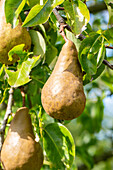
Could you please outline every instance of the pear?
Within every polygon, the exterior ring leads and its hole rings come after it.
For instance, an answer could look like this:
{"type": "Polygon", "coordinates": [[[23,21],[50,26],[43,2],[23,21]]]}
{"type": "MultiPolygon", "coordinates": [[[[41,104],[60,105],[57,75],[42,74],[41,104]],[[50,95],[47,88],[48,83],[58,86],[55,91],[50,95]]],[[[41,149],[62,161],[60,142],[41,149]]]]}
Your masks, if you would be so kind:
{"type": "Polygon", "coordinates": [[[1,160],[5,170],[28,170],[40,170],[43,163],[43,154],[41,146],[39,143],[35,141],[35,138],[32,127],[30,116],[28,113],[29,109],[25,107],[21,107],[23,108],[18,109],[12,121],[6,138],[3,144],[3,146],[1,152],[1,160]]]}
{"type": "Polygon", "coordinates": [[[83,74],[78,59],[78,54],[75,46],[73,42],[69,40],[67,40],[65,44],[63,46],[55,66],[53,71],[49,78],[43,87],[41,96],[42,104],[46,112],[52,117],[56,119],[65,120],[71,120],[81,115],[85,107],[86,99],[83,88],[83,74]]]}
{"type": "Polygon", "coordinates": [[[8,60],[8,52],[15,46],[21,44],[25,44],[24,50],[29,50],[31,46],[31,39],[29,34],[27,30],[25,29],[27,28],[23,28],[22,25],[21,19],[19,17],[19,24],[13,29],[12,30],[11,25],[10,23],[6,23],[5,13],[4,8],[5,0],[1,0],[0,3],[0,42],[1,40],[0,47],[0,62],[5,63],[3,64],[9,65],[14,63],[18,60],[18,56],[17,55],[13,55],[13,59],[12,61],[8,60]]]}

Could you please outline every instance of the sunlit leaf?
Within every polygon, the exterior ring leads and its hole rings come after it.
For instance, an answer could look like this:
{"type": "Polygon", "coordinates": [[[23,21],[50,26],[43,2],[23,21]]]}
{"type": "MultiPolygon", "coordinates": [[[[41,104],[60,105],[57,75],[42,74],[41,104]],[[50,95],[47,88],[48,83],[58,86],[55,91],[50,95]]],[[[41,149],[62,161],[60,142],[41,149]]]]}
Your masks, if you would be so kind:
{"type": "Polygon", "coordinates": [[[75,35],[71,32],[67,30],[66,31],[66,35],[69,40],[73,41],[77,49],[78,52],[79,50],[79,48],[81,44],[81,41],[75,37],[75,35]]]}
{"type": "Polygon", "coordinates": [[[113,43],[113,27],[112,27],[108,29],[103,32],[102,35],[105,39],[108,44],[113,43]]]}
{"type": "Polygon", "coordinates": [[[7,69],[5,69],[5,70],[8,76],[8,82],[10,86],[14,87],[18,87],[23,85],[29,82],[30,81],[31,81],[29,74],[30,74],[31,69],[32,69],[39,58],[40,57],[34,57],[30,59],[29,57],[26,61],[24,61],[21,66],[21,68],[20,66],[18,70],[14,72],[15,71],[11,71],[7,69]]]}
{"type": "Polygon", "coordinates": [[[79,49],[79,60],[81,65],[83,69],[88,75],[92,75],[96,74],[98,64],[100,61],[100,65],[102,62],[103,57],[104,59],[105,53],[105,49],[102,45],[103,41],[101,40],[103,40],[100,34],[94,33],[93,32],[90,36],[83,40],[79,49]],[[98,62],[97,60],[98,57],[98,62]]]}
{"type": "MultiPolygon", "coordinates": [[[[18,23],[17,18],[15,12],[17,8],[18,8],[21,3],[21,1],[23,5],[24,0],[23,3],[22,0],[6,0],[5,3],[5,14],[7,23],[11,23],[13,27],[14,28],[18,23]]],[[[20,8],[19,11],[18,11],[16,12],[19,14],[18,12],[20,12],[20,10],[23,8],[20,8]]]]}
{"type": "Polygon", "coordinates": [[[16,16],[17,18],[23,9],[27,1],[28,0],[22,0],[21,4],[19,6],[15,12],[16,16]]]}
{"type": "Polygon", "coordinates": [[[105,59],[106,54],[106,50],[104,45],[103,42],[99,50],[97,58],[97,65],[98,67],[102,64],[104,57],[105,59]]]}
{"type": "Polygon", "coordinates": [[[2,99],[1,99],[0,103],[1,105],[4,101],[7,95],[8,88],[5,88],[4,92],[3,93],[2,99]]]}
{"type": "Polygon", "coordinates": [[[30,8],[37,4],[40,4],[40,0],[27,0],[28,7],[29,5],[30,7],[30,8]]]}
{"type": "Polygon", "coordinates": [[[30,11],[23,24],[23,26],[28,27],[34,26],[40,24],[41,24],[47,21],[52,11],[56,6],[61,4],[64,0],[54,0],[56,1],[52,0],[47,0],[44,5],[40,5],[38,4],[33,7],[30,11]]]}
{"type": "Polygon", "coordinates": [[[17,56],[22,56],[23,55],[24,56],[28,53],[25,51],[23,51],[23,49],[25,45],[26,44],[19,44],[21,45],[14,46],[8,53],[9,60],[12,61],[13,59],[12,55],[13,56],[15,54],[19,55],[17,56]]]}
{"type": "Polygon", "coordinates": [[[68,21],[68,24],[71,26],[72,30],[76,36],[77,35],[80,34],[85,28],[86,24],[89,22],[90,16],[89,12],[86,5],[82,2],[80,0],[74,1],[71,0],[71,1],[66,0],[64,3],[64,6],[68,21]]]}
{"type": "Polygon", "coordinates": [[[56,168],[61,169],[65,166],[65,167],[70,168],[72,165],[75,155],[75,146],[74,141],[71,134],[70,133],[66,127],[59,123],[51,123],[46,126],[43,131],[43,136],[44,148],[49,159],[55,166],[56,168]]]}
{"type": "Polygon", "coordinates": [[[0,81],[3,81],[3,78],[5,73],[4,72],[5,65],[4,63],[0,69],[0,81]]]}

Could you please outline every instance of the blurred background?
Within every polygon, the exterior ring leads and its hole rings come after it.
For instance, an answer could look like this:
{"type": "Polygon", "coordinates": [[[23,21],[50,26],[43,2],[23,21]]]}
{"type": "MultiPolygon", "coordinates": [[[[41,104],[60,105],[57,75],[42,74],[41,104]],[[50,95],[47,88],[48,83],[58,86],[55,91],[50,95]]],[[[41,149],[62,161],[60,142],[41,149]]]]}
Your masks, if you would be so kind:
{"type": "MultiPolygon", "coordinates": [[[[87,104],[84,113],[78,118],[70,122],[67,126],[69,130],[70,130],[74,138],[76,145],[76,155],[75,164],[77,164],[77,166],[73,166],[72,170],[73,169],[78,167],[78,170],[92,169],[93,170],[112,170],[113,168],[113,113],[113,70],[112,70],[107,67],[106,67],[104,72],[102,73],[100,77],[88,84],[84,87],[87,98],[87,104]]],[[[94,31],[102,30],[106,30],[108,27],[109,18],[109,14],[105,4],[104,1],[100,0],[94,0],[90,1],[85,2],[89,8],[91,14],[90,15],[90,22],[89,22],[91,26],[94,31]]],[[[113,63],[113,49],[106,49],[106,53],[107,59],[112,65],[113,63]]],[[[113,46],[113,43],[111,43],[110,46],[113,46]]]]}

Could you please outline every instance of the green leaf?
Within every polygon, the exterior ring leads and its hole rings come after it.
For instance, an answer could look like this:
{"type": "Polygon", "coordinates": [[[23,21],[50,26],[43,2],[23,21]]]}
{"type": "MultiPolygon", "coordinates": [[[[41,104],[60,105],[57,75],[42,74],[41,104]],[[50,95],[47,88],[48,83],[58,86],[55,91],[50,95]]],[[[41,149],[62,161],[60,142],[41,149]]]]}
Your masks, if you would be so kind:
{"type": "Polygon", "coordinates": [[[104,47],[102,48],[102,42],[103,43],[101,35],[96,33],[92,33],[90,37],[88,37],[82,41],[81,45],[79,49],[79,60],[81,65],[83,69],[88,75],[92,75],[96,74],[98,63],[100,62],[101,65],[102,61],[101,61],[104,57],[103,58],[103,53],[105,56],[105,52],[101,52],[100,54],[99,49],[100,51],[102,51],[101,48],[104,50],[104,47]],[[97,60],[98,57],[98,62],[97,60]]]}
{"type": "Polygon", "coordinates": [[[94,80],[100,76],[104,70],[105,69],[105,65],[102,63],[98,68],[96,74],[92,76],[93,80],[94,80]]]}
{"type": "MultiPolygon", "coordinates": [[[[57,40],[57,32],[58,34],[57,30],[58,32],[57,28],[56,28],[54,23],[52,22],[54,21],[49,20],[48,23],[50,27],[49,28],[46,32],[48,41],[53,45],[55,45],[55,44],[57,40]]],[[[52,12],[50,17],[54,15],[52,12]]]]}
{"type": "Polygon", "coordinates": [[[17,19],[19,15],[23,9],[27,1],[28,0],[22,0],[21,4],[19,6],[15,12],[17,19]]]}
{"type": "Polygon", "coordinates": [[[89,10],[88,10],[86,5],[82,2],[79,0],[75,1],[71,0],[71,1],[66,0],[64,3],[64,6],[68,21],[68,23],[71,27],[73,32],[74,32],[75,35],[79,35],[85,28],[86,24],[89,22],[90,18],[89,10]]]}
{"type": "Polygon", "coordinates": [[[83,85],[85,85],[93,81],[99,77],[101,75],[105,68],[105,65],[102,63],[97,69],[97,70],[96,74],[91,76],[90,78],[89,75],[85,74],[83,78],[83,85]]]}
{"type": "Polygon", "coordinates": [[[109,14],[109,24],[112,25],[113,23],[113,1],[111,0],[104,0],[107,6],[109,14]]]}
{"type": "Polygon", "coordinates": [[[50,21],[52,21],[48,23],[52,26],[50,27],[54,28],[56,31],[58,28],[58,21],[55,15],[53,14],[55,13],[51,13],[50,18],[49,22],[50,21]]]}
{"type": "Polygon", "coordinates": [[[23,51],[23,49],[25,45],[26,44],[19,44],[21,45],[14,46],[8,53],[9,60],[12,61],[13,59],[12,55],[13,56],[15,54],[17,54],[20,58],[20,56],[24,56],[28,53],[25,51],[23,51]]]}
{"type": "Polygon", "coordinates": [[[49,66],[52,68],[54,67],[54,64],[55,62],[53,62],[55,58],[55,60],[56,62],[57,58],[56,59],[58,51],[57,48],[55,48],[50,42],[49,45],[48,44],[46,53],[45,57],[46,55],[45,61],[48,65],[49,66]],[[52,65],[53,65],[53,66],[52,67],[52,65]]]}
{"type": "Polygon", "coordinates": [[[44,3],[48,0],[27,0],[28,7],[29,5],[30,7],[30,8],[36,5],[37,4],[41,5],[46,4],[44,3]]]}
{"type": "Polygon", "coordinates": [[[104,37],[108,44],[113,43],[113,27],[111,28],[110,28],[106,30],[102,33],[103,38],[104,37]]]}
{"type": "MultiPolygon", "coordinates": [[[[24,0],[23,3],[22,0],[6,0],[5,3],[5,14],[7,23],[11,23],[13,27],[14,28],[18,23],[17,18],[15,12],[17,8],[18,8],[21,3],[21,1],[23,5],[24,0]]],[[[20,14],[18,12],[20,12],[21,8],[21,5],[19,9],[20,10],[17,10],[17,15],[18,14],[20,14]]]]}
{"type": "Polygon", "coordinates": [[[81,44],[81,41],[75,37],[75,35],[71,32],[66,29],[66,34],[67,38],[73,42],[74,42],[75,45],[77,49],[78,52],[79,50],[79,48],[81,44]]]}
{"type": "Polygon", "coordinates": [[[14,54],[18,55],[19,58],[17,68],[19,68],[21,66],[22,62],[27,60],[30,54],[34,53],[32,52],[26,52],[24,49],[23,51],[25,44],[21,44],[16,46],[14,46],[8,53],[8,57],[10,58],[8,58],[11,62],[12,60],[14,56],[13,57],[14,54]]]}
{"type": "Polygon", "coordinates": [[[3,78],[5,74],[4,71],[5,65],[4,63],[0,69],[0,81],[3,81],[3,78]]]}
{"type": "Polygon", "coordinates": [[[40,24],[41,24],[47,21],[52,11],[56,6],[61,4],[64,0],[54,0],[56,1],[52,0],[47,0],[44,5],[40,5],[38,4],[33,7],[30,11],[23,24],[23,26],[28,27],[34,26],[40,24]]]}
{"type": "Polygon", "coordinates": [[[29,5],[30,7],[30,8],[36,5],[36,4],[40,4],[40,0],[27,0],[28,7],[29,5]]]}
{"type": "Polygon", "coordinates": [[[75,146],[74,141],[72,136],[66,127],[59,123],[51,123],[46,126],[43,131],[43,138],[44,148],[49,159],[54,165],[56,168],[61,169],[65,164],[65,167],[70,168],[71,168],[75,155],[75,146]]]}
{"type": "Polygon", "coordinates": [[[85,37],[86,36],[92,32],[93,32],[91,25],[88,23],[87,22],[86,29],[83,33],[85,37]]]}
{"type": "MultiPolygon", "coordinates": [[[[2,98],[0,102],[0,106],[2,104],[7,96],[7,94],[8,88],[5,88],[3,94],[2,98]]],[[[0,97],[1,99],[1,95],[0,97]]]]}
{"type": "Polygon", "coordinates": [[[98,67],[102,64],[103,60],[106,56],[106,50],[103,42],[99,50],[97,58],[97,65],[98,67]]]}
{"type": "Polygon", "coordinates": [[[46,49],[46,44],[44,39],[42,35],[39,31],[31,30],[29,31],[31,38],[31,39],[33,46],[33,54],[36,56],[41,55],[43,57],[45,53],[46,49]]]}
{"type": "Polygon", "coordinates": [[[14,87],[18,87],[23,85],[29,82],[30,81],[32,80],[29,78],[29,74],[31,70],[32,69],[39,58],[40,57],[34,57],[30,59],[29,57],[26,61],[23,62],[21,66],[19,66],[18,70],[14,72],[11,71],[6,69],[5,70],[8,76],[8,82],[10,86],[14,87]]]}

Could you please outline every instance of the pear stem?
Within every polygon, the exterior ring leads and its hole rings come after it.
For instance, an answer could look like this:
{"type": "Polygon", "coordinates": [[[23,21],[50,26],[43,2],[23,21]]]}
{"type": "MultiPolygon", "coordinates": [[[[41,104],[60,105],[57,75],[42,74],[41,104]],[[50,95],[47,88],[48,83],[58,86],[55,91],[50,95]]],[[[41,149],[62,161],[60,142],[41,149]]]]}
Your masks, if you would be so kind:
{"type": "Polygon", "coordinates": [[[5,130],[9,115],[10,115],[12,111],[13,99],[13,88],[11,87],[9,91],[9,97],[7,106],[6,113],[4,117],[4,118],[0,131],[0,152],[4,141],[5,130]]]}
{"type": "Polygon", "coordinates": [[[59,31],[61,35],[65,41],[66,43],[68,40],[65,34],[64,29],[66,28],[67,24],[62,25],[60,27],[60,31],[59,31]]]}
{"type": "MultiPolygon", "coordinates": [[[[56,20],[57,18],[59,25],[60,23],[60,33],[63,38],[65,41],[66,43],[68,39],[67,39],[65,34],[64,29],[65,28],[71,32],[72,32],[71,27],[67,24],[66,24],[65,20],[61,17],[57,10],[59,10],[61,8],[63,11],[64,9],[64,8],[57,6],[57,7],[53,9],[53,12],[56,17],[56,20]]],[[[104,59],[103,61],[103,65],[104,64],[108,67],[113,70],[113,65],[108,62],[108,61],[104,59]]],[[[81,33],[78,37],[78,39],[82,40],[81,41],[85,39],[86,37],[82,34],[81,33]]],[[[113,47],[105,45],[105,48],[113,49],[113,47]]],[[[85,0],[84,0],[84,4],[85,2],[85,0]]]]}

